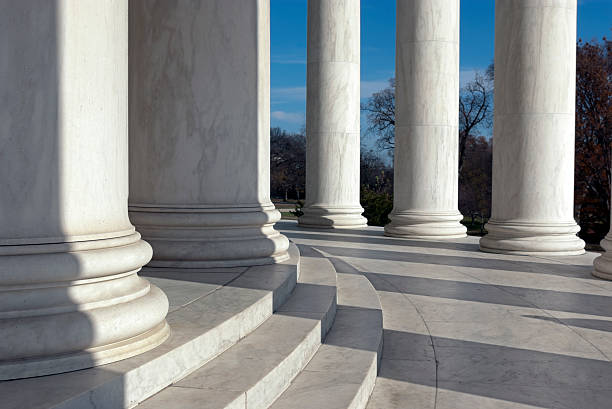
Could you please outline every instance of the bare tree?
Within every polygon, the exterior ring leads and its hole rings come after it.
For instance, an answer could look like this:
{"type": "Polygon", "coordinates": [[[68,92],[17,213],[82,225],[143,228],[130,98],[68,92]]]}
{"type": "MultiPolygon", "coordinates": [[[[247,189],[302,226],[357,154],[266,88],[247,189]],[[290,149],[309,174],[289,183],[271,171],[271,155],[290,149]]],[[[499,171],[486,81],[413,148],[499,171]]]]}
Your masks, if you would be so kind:
{"type": "Polygon", "coordinates": [[[602,42],[593,41],[589,42],[578,41],[577,46],[576,117],[575,139],[576,143],[575,160],[575,202],[578,210],[577,214],[581,228],[580,236],[588,242],[593,243],[599,242],[609,229],[610,201],[610,188],[612,160],[612,43],[604,38],[602,42]]]}
{"type": "MultiPolygon", "coordinates": [[[[459,171],[462,170],[468,137],[478,130],[482,130],[491,126],[492,122],[492,111],[493,95],[492,91],[494,67],[491,63],[484,75],[477,73],[474,79],[465,85],[461,90],[459,101],[459,171]]],[[[374,93],[361,108],[367,113],[368,127],[366,131],[369,135],[376,135],[378,147],[383,150],[394,150],[395,122],[395,80],[390,78],[388,87],[378,92],[374,93]]]]}
{"type": "Polygon", "coordinates": [[[366,103],[362,105],[361,109],[367,113],[367,118],[369,125],[365,132],[377,138],[377,145],[382,150],[392,150],[394,146],[395,110],[395,78],[389,79],[389,87],[375,93],[370,97],[366,103]]]}
{"type": "Polygon", "coordinates": [[[493,94],[490,80],[477,72],[474,79],[465,85],[461,91],[459,101],[459,173],[463,167],[468,137],[473,136],[473,132],[478,129],[485,128],[489,128],[492,124],[492,102],[493,94]]]}
{"type": "Polygon", "coordinates": [[[301,134],[292,134],[278,128],[271,128],[270,133],[270,166],[271,194],[277,197],[283,196],[285,200],[288,200],[289,192],[293,192],[295,197],[299,200],[305,189],[305,158],[306,144],[305,137],[301,134]]]}

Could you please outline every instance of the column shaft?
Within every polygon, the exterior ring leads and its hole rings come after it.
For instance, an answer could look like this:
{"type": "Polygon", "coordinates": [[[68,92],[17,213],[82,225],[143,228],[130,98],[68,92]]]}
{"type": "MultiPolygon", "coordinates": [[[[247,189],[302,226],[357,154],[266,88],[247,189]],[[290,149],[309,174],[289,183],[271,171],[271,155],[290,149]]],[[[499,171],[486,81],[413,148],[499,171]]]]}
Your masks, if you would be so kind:
{"type": "Polygon", "coordinates": [[[396,115],[394,171],[394,207],[390,216],[391,222],[385,228],[385,235],[419,238],[452,238],[465,236],[466,228],[459,223],[462,217],[458,210],[458,164],[459,72],[459,0],[397,0],[396,68],[396,115]]]}
{"type": "Polygon", "coordinates": [[[118,0],[64,0],[60,1],[4,2],[0,16],[0,164],[0,374],[1,380],[44,375],[91,367],[133,356],[159,345],[170,333],[164,319],[169,307],[166,295],[136,274],[151,258],[151,247],[141,239],[128,219],[127,61],[128,5],[118,0]]]}
{"type": "Polygon", "coordinates": [[[494,119],[492,217],[486,227],[489,234],[481,239],[480,246],[483,251],[502,253],[571,255],[584,253],[584,242],[575,236],[579,229],[573,218],[575,130],[576,24],[576,0],[496,0],[495,51],[495,106],[494,119]]]}
{"type": "Polygon", "coordinates": [[[363,209],[359,204],[360,186],[360,17],[360,0],[308,0],[307,124],[306,201],[303,215],[299,219],[299,225],[326,228],[358,227],[367,225],[367,220],[361,216],[363,209]]]}
{"type": "Polygon", "coordinates": [[[130,0],[130,218],[155,249],[150,266],[192,268],[265,264],[287,259],[288,240],[272,227],[281,216],[269,199],[269,0],[247,0],[172,1],[130,0]]]}

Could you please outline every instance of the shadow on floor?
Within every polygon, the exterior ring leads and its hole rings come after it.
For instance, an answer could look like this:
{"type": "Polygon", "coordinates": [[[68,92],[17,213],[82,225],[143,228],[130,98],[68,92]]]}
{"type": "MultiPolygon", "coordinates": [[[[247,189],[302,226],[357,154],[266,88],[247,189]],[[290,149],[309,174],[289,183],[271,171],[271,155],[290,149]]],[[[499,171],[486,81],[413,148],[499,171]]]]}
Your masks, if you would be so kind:
{"type": "Polygon", "coordinates": [[[533,308],[585,314],[612,317],[612,297],[588,294],[507,286],[465,282],[418,277],[402,276],[369,272],[365,274],[377,291],[396,292],[406,294],[449,299],[520,307],[533,308]],[[375,280],[376,276],[383,280],[375,280]]]}
{"type": "Polygon", "coordinates": [[[382,230],[348,229],[322,229],[299,227],[297,223],[289,222],[281,220],[275,224],[275,229],[283,231],[291,231],[304,232],[317,233],[340,234],[367,236],[385,237],[382,230]]]}
{"type": "Polygon", "coordinates": [[[383,260],[435,265],[441,265],[453,267],[465,267],[489,270],[515,271],[519,272],[547,274],[575,278],[593,279],[591,275],[592,266],[551,263],[539,263],[531,261],[509,260],[462,256],[454,256],[383,250],[361,249],[330,246],[311,245],[317,249],[336,257],[349,257],[376,260],[383,260]]]}
{"type": "MultiPolygon", "coordinates": [[[[404,246],[424,248],[431,248],[451,250],[475,252],[479,251],[479,245],[476,243],[461,243],[441,241],[412,240],[408,239],[388,238],[381,235],[379,237],[367,236],[368,237],[354,235],[352,236],[338,233],[334,234],[315,232],[302,233],[293,231],[287,234],[292,239],[317,240],[357,243],[366,245],[370,244],[404,246]]],[[[346,234],[346,231],[341,232],[346,234]]]]}
{"type": "MultiPolygon", "coordinates": [[[[452,391],[514,403],[531,405],[543,408],[595,408],[608,407],[612,401],[612,389],[609,382],[612,377],[612,366],[610,362],[489,344],[433,336],[436,359],[423,360],[420,351],[415,354],[414,345],[431,346],[432,338],[428,335],[389,330],[384,330],[385,345],[392,343],[397,346],[393,359],[386,358],[384,351],[380,377],[406,382],[406,388],[410,388],[411,384],[424,385],[439,389],[438,398],[442,396],[443,391],[452,391]]],[[[475,407],[479,407],[477,399],[473,400],[475,407]]]]}
{"type": "Polygon", "coordinates": [[[552,322],[557,323],[561,325],[567,325],[571,326],[608,332],[612,332],[612,321],[604,320],[591,319],[573,318],[556,318],[547,316],[527,315],[523,315],[523,317],[552,322]]]}

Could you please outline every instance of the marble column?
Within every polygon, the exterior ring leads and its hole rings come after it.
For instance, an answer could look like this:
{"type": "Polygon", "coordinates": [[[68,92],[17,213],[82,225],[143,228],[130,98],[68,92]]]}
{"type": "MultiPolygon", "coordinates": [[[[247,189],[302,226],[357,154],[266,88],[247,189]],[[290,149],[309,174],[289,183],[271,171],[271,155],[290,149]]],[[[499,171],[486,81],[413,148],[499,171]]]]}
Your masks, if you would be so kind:
{"type": "Polygon", "coordinates": [[[460,224],[462,216],[458,210],[458,171],[459,71],[459,0],[397,0],[396,49],[396,115],[394,171],[394,207],[390,216],[391,221],[385,228],[385,234],[391,236],[430,239],[439,239],[465,237],[467,228],[460,224]]]}
{"type": "Polygon", "coordinates": [[[272,227],[281,216],[269,199],[269,114],[269,0],[212,0],[172,1],[130,0],[130,218],[155,251],[150,267],[188,268],[225,267],[273,263],[287,259],[288,240],[272,227]]]}
{"type": "Polygon", "coordinates": [[[576,29],[576,0],[497,0],[495,12],[495,99],[493,147],[492,216],[486,227],[488,234],[480,240],[480,250],[498,253],[571,255],[584,253],[584,242],[575,235],[580,230],[573,218],[575,127],[576,29]]]}
{"type": "MultiPolygon", "coordinates": [[[[594,266],[593,275],[599,278],[608,280],[612,280],[612,227],[610,231],[606,236],[601,242],[600,244],[605,251],[601,256],[597,257],[594,261],[594,266]]],[[[611,219],[611,228],[612,226],[612,217],[611,219]]]]}
{"type": "Polygon", "coordinates": [[[151,247],[141,239],[128,219],[128,158],[127,111],[128,63],[127,58],[128,14],[127,3],[120,0],[60,0],[56,1],[2,1],[0,7],[0,192],[0,380],[46,375],[90,367],[126,358],[147,351],[164,341],[170,332],[164,318],[169,308],[166,295],[136,274],[151,258],[151,247]]]}
{"type": "Polygon", "coordinates": [[[306,126],[307,146],[306,169],[306,201],[299,222],[301,226],[325,228],[349,228],[366,226],[367,220],[360,214],[364,211],[359,202],[360,191],[360,0],[308,0],[307,90],[307,113],[306,126]]]}

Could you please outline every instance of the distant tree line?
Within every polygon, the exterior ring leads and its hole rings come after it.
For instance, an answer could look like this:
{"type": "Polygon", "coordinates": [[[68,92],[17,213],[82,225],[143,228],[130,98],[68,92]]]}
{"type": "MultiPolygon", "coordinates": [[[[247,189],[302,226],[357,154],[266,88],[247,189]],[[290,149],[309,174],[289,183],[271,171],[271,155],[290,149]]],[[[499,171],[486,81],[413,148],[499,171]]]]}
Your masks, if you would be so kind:
{"type": "MultiPolygon", "coordinates": [[[[609,231],[610,215],[610,190],[612,158],[612,42],[605,39],[601,41],[577,42],[576,115],[575,212],[575,217],[581,227],[580,236],[590,243],[597,243],[609,231]]],[[[485,73],[476,75],[474,79],[461,87],[459,103],[459,210],[467,217],[477,216],[485,219],[490,217],[492,170],[492,140],[487,137],[491,132],[493,117],[493,96],[494,68],[491,63],[485,73]]],[[[376,150],[362,150],[360,162],[361,178],[361,203],[365,210],[364,214],[371,225],[383,225],[387,223],[393,200],[393,170],[389,159],[393,156],[395,120],[395,80],[391,79],[388,87],[372,95],[362,107],[368,122],[365,132],[375,139],[376,150]]],[[[303,133],[289,133],[279,128],[271,128],[271,192],[274,198],[301,200],[305,195],[305,160],[306,142],[303,133]]]]}
{"type": "MultiPolygon", "coordinates": [[[[581,227],[580,236],[590,243],[598,243],[608,231],[610,226],[610,192],[612,157],[612,42],[603,37],[603,41],[577,42],[576,113],[575,211],[575,217],[581,227]]],[[[459,104],[459,209],[466,216],[479,214],[486,218],[490,216],[491,203],[492,141],[483,136],[484,131],[488,131],[492,124],[494,68],[491,64],[483,75],[478,75],[461,89],[459,104]]],[[[374,94],[362,108],[367,114],[368,124],[367,133],[375,137],[380,150],[392,152],[394,146],[395,108],[395,83],[392,79],[388,88],[374,94]]]]}
{"type": "MultiPolygon", "coordinates": [[[[305,196],[306,139],[303,133],[291,133],[278,127],[270,129],[270,166],[271,196],[275,199],[287,201],[292,200],[302,200],[305,196]]],[[[361,185],[378,193],[385,193],[391,196],[393,188],[393,168],[383,159],[379,153],[373,150],[361,150],[360,169],[361,185]]]]}
{"type": "Polygon", "coordinates": [[[577,45],[576,111],[575,195],[575,216],[581,227],[580,236],[588,242],[596,243],[604,237],[610,226],[610,169],[612,161],[612,42],[604,38],[601,42],[584,42],[580,40],[577,45]]]}
{"type": "MultiPolygon", "coordinates": [[[[474,79],[461,88],[459,102],[459,164],[459,209],[464,215],[482,218],[489,217],[491,204],[491,174],[492,148],[490,140],[484,137],[480,133],[491,128],[492,124],[493,86],[493,68],[491,65],[484,74],[477,73],[474,79]]],[[[394,148],[395,110],[395,79],[390,79],[388,87],[372,95],[362,107],[367,116],[368,124],[365,133],[376,138],[376,144],[380,151],[388,152],[391,156],[394,148]]]]}
{"type": "Polygon", "coordinates": [[[305,190],[306,139],[304,135],[300,133],[290,133],[279,128],[272,128],[270,134],[270,171],[271,193],[271,197],[287,201],[290,199],[300,200],[304,198],[305,190]]]}

